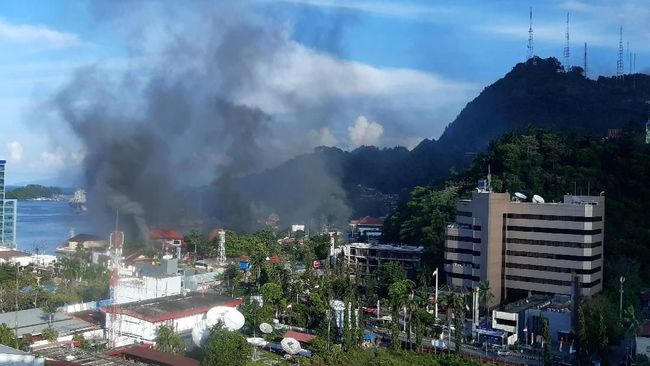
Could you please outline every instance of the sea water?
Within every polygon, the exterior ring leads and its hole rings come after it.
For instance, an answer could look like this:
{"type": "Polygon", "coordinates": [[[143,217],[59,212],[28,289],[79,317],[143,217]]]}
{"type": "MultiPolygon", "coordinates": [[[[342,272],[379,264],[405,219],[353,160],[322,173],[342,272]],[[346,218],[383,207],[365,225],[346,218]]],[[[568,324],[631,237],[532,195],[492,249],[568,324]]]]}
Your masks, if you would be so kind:
{"type": "Polygon", "coordinates": [[[17,240],[19,250],[34,253],[54,254],[56,248],[69,238],[71,234],[90,234],[100,236],[105,233],[95,233],[88,213],[75,213],[66,201],[24,200],[18,201],[17,240]]]}

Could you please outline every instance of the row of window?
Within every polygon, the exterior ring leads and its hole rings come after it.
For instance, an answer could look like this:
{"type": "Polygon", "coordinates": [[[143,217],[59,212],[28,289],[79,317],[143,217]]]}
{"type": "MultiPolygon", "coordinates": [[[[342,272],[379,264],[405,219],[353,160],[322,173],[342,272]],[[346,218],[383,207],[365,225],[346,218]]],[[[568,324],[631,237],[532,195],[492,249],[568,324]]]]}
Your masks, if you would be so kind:
{"type": "Polygon", "coordinates": [[[461,261],[445,259],[444,262],[446,264],[456,264],[464,266],[472,266],[472,268],[476,269],[480,269],[480,264],[475,263],[466,261],[461,261]]]}
{"type": "Polygon", "coordinates": [[[567,242],[559,241],[537,240],[526,239],[514,238],[507,238],[506,241],[507,243],[520,244],[536,245],[549,246],[559,247],[576,248],[586,249],[587,248],[596,248],[602,246],[602,242],[600,241],[595,242],[591,243],[567,242]]]}
{"type": "Polygon", "coordinates": [[[447,240],[450,240],[462,242],[467,242],[480,243],[482,239],[478,238],[474,238],[466,236],[456,236],[448,235],[444,238],[447,240]]]}
{"type": "Polygon", "coordinates": [[[544,220],[551,221],[559,221],[582,222],[598,222],[602,221],[602,216],[589,217],[579,216],[569,216],[547,215],[523,214],[508,213],[506,218],[519,219],[544,220]]]}
{"type": "Polygon", "coordinates": [[[458,278],[467,280],[471,280],[479,283],[480,279],[478,276],[474,276],[466,274],[461,274],[457,273],[447,272],[447,276],[453,278],[458,278]]]}
{"type": "MultiPolygon", "coordinates": [[[[508,280],[524,282],[536,283],[553,285],[564,286],[570,286],[572,285],[571,281],[566,281],[546,279],[528,277],[508,275],[507,274],[506,279],[508,280]]],[[[590,283],[580,283],[581,288],[591,288],[601,283],[600,278],[590,283]]]]}
{"type": "Polygon", "coordinates": [[[472,213],[471,212],[463,211],[457,211],[457,216],[470,217],[472,217],[472,213]]]}
{"type": "Polygon", "coordinates": [[[468,249],[458,248],[446,248],[446,251],[452,253],[466,254],[470,254],[474,256],[480,256],[480,251],[476,251],[468,249]]]}
{"type": "Polygon", "coordinates": [[[548,233],[559,234],[582,235],[594,235],[602,233],[602,229],[583,230],[577,229],[548,228],[542,227],[513,226],[507,226],[507,230],[512,231],[531,232],[548,233]]]}
{"type": "Polygon", "coordinates": [[[506,253],[508,255],[525,257],[542,258],[562,260],[577,261],[592,261],[597,260],[602,258],[602,254],[598,254],[591,256],[586,256],[566,255],[549,253],[527,252],[523,251],[519,251],[507,250],[506,253]]]}
{"type": "Polygon", "coordinates": [[[510,268],[532,270],[551,272],[568,273],[572,273],[573,271],[577,274],[590,275],[599,272],[602,268],[599,266],[589,270],[580,269],[576,269],[561,267],[543,266],[526,264],[512,263],[507,263],[505,267],[510,268]]]}

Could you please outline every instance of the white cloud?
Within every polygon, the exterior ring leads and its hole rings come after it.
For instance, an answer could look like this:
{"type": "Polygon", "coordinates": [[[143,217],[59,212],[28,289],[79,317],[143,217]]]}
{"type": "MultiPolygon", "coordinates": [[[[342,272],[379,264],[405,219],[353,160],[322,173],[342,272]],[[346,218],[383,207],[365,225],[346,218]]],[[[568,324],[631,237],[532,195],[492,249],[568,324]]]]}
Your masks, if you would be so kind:
{"type": "Polygon", "coordinates": [[[53,152],[46,151],[42,152],[41,156],[41,160],[43,164],[47,167],[60,167],[64,165],[65,159],[65,155],[61,148],[53,152]]]}
{"type": "Polygon", "coordinates": [[[378,145],[384,130],[382,125],[376,122],[369,122],[365,116],[358,116],[353,126],[348,127],[348,130],[351,148],[355,148],[364,145],[378,145]]]}
{"type": "Polygon", "coordinates": [[[310,130],[307,135],[308,144],[312,147],[321,146],[337,146],[338,142],[337,138],[333,135],[329,128],[325,127],[320,128],[316,130],[317,129],[310,130]]]}
{"type": "Polygon", "coordinates": [[[1,19],[0,20],[0,42],[5,43],[10,43],[29,48],[44,48],[48,49],[65,48],[80,45],[81,41],[78,35],[71,33],[57,31],[42,25],[20,24],[13,24],[1,19]]]}
{"type": "Polygon", "coordinates": [[[18,141],[12,141],[7,144],[7,148],[9,152],[9,160],[12,162],[18,162],[22,161],[23,155],[23,148],[20,142],[18,141]]]}

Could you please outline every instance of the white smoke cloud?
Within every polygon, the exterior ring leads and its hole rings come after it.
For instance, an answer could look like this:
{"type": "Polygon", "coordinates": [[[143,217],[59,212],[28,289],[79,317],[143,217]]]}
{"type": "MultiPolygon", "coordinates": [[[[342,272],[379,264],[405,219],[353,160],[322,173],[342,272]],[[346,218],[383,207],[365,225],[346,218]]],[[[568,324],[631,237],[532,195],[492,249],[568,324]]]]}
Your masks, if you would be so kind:
{"type": "Polygon", "coordinates": [[[65,154],[60,148],[54,151],[45,151],[41,153],[41,161],[45,166],[50,167],[60,167],[64,165],[65,161],[65,154]]]}
{"type": "Polygon", "coordinates": [[[23,157],[23,148],[20,142],[18,141],[12,141],[7,144],[7,148],[9,152],[9,160],[12,162],[18,162],[22,161],[23,157]]]}
{"type": "Polygon", "coordinates": [[[358,116],[353,126],[348,127],[348,130],[351,148],[355,148],[364,145],[378,145],[384,130],[383,126],[376,122],[367,120],[366,116],[358,116]]]}
{"type": "Polygon", "coordinates": [[[326,127],[321,127],[323,128],[310,130],[307,135],[307,140],[310,147],[323,146],[335,146],[338,144],[338,140],[332,133],[330,129],[326,127]]]}

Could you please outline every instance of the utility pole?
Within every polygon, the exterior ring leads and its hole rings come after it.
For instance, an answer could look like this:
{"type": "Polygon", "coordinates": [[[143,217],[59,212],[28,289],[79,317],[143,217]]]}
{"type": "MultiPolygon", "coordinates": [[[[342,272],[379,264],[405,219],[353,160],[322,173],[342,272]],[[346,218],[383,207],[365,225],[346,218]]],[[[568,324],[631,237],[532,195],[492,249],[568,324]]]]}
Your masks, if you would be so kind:
{"type": "Polygon", "coordinates": [[[434,314],[437,321],[438,311],[438,269],[437,267],[433,273],[433,276],[435,276],[435,301],[434,305],[435,311],[434,309],[435,314],[434,314]]]}
{"type": "Polygon", "coordinates": [[[619,312],[619,321],[622,322],[622,310],[623,298],[623,294],[624,290],[623,289],[623,285],[625,281],[625,277],[621,275],[620,280],[620,293],[619,312]]]}

